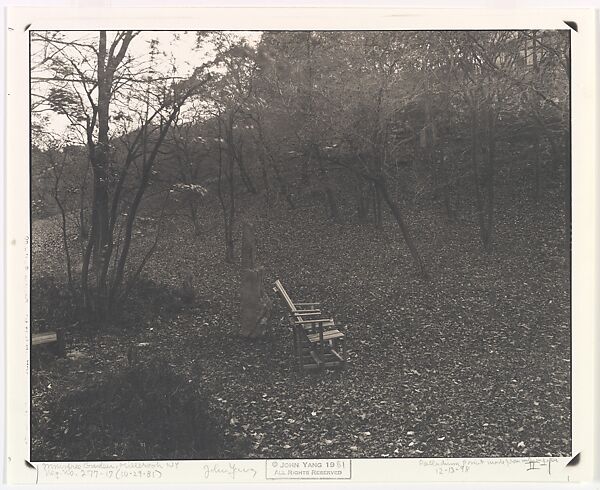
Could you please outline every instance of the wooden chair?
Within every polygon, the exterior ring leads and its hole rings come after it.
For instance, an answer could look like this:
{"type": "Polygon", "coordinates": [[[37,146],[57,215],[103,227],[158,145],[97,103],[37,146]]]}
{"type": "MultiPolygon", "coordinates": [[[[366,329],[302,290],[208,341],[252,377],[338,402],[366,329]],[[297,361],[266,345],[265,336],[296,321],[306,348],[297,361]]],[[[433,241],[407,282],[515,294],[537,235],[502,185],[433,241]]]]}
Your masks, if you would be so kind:
{"type": "Polygon", "coordinates": [[[294,303],[279,280],[277,280],[273,289],[284,301],[288,309],[290,322],[294,337],[294,353],[301,370],[320,369],[335,367],[343,367],[345,363],[344,351],[345,338],[344,333],[335,328],[335,321],[331,318],[321,318],[322,316],[319,303],[309,302],[294,303]]]}

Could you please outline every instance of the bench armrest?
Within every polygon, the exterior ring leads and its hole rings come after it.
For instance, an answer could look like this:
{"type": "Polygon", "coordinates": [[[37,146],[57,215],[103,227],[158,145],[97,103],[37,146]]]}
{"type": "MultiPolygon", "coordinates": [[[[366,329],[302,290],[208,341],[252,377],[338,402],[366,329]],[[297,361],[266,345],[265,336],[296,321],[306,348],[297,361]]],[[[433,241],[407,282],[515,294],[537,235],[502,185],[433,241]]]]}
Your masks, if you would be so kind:
{"type": "Polygon", "coordinates": [[[331,318],[321,318],[317,319],[296,320],[295,319],[295,323],[304,325],[307,324],[315,324],[313,325],[323,324],[329,322],[334,323],[334,320],[331,318]]]}

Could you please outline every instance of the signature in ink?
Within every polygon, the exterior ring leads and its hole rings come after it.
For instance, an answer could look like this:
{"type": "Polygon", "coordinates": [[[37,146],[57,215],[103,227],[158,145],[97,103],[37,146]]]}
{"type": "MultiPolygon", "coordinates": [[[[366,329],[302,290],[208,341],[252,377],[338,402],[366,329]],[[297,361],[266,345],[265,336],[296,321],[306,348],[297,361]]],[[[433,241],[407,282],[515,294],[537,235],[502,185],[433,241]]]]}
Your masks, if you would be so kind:
{"type": "Polygon", "coordinates": [[[243,475],[250,476],[254,479],[257,473],[254,468],[245,468],[237,466],[235,463],[221,464],[223,463],[215,463],[211,465],[206,464],[203,469],[205,479],[211,478],[212,476],[221,475],[228,476],[234,481],[238,475],[243,475]]]}

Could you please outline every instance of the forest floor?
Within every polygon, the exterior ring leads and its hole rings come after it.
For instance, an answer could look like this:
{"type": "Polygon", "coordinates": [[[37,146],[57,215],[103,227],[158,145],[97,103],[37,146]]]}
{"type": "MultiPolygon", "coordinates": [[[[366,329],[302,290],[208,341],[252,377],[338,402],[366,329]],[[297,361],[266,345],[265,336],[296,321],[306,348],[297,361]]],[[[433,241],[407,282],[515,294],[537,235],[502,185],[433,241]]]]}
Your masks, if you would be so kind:
{"type": "MultiPolygon", "coordinates": [[[[282,306],[276,297],[271,329],[265,340],[249,341],[238,338],[239,264],[226,264],[218,208],[206,213],[206,231],[196,238],[187,220],[172,220],[146,270],[148,295],[142,291],[129,311],[124,330],[106,328],[94,333],[80,325],[69,328],[67,356],[61,359],[41,352],[32,359],[32,460],[196,458],[203,454],[171,444],[169,454],[153,452],[152,447],[166,446],[160,438],[146,441],[130,427],[112,430],[102,420],[85,418],[103,407],[83,408],[102,381],[109,384],[128,369],[128,347],[133,343],[148,343],[146,356],[159,359],[177,375],[166,386],[183,382],[208,404],[207,410],[219,418],[224,438],[222,457],[258,458],[373,457],[456,457],[555,456],[570,454],[570,264],[565,257],[563,217],[558,204],[549,203],[537,208],[521,205],[497,211],[494,252],[482,253],[473,215],[448,225],[441,210],[407,211],[407,218],[431,275],[430,282],[417,278],[408,250],[391,219],[380,231],[370,224],[328,222],[321,207],[266,210],[240,205],[240,217],[255,224],[259,259],[269,283],[281,278],[291,297],[299,301],[320,301],[324,309],[346,333],[349,361],[345,370],[303,375],[294,367],[291,336],[282,306]],[[171,300],[188,272],[192,275],[197,297],[191,306],[171,300]]],[[[61,235],[52,218],[33,222],[32,258],[33,328],[52,329],[54,305],[42,306],[52,281],[63,281],[61,235]]],[[[120,396],[114,389],[107,396],[120,396]]]]}

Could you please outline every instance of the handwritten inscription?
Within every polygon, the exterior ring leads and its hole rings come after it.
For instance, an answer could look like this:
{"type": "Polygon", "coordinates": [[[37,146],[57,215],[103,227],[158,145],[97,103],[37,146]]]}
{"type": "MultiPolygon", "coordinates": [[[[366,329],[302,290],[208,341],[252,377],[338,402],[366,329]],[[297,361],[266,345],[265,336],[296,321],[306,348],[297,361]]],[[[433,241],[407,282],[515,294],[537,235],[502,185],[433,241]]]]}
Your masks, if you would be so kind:
{"type": "MultiPolygon", "coordinates": [[[[160,480],[169,480],[177,472],[184,469],[179,462],[100,462],[78,463],[41,463],[37,465],[41,480],[50,482],[57,481],[111,481],[148,482],[160,480]]],[[[241,465],[234,462],[203,463],[194,473],[197,480],[222,481],[247,481],[255,479],[257,475],[257,469],[251,465],[241,465]]]]}
{"type": "Polygon", "coordinates": [[[437,476],[458,475],[468,475],[471,470],[475,467],[484,466],[490,467],[495,466],[500,466],[511,467],[511,470],[516,469],[521,469],[525,472],[535,471],[544,472],[548,475],[552,475],[553,465],[558,462],[558,458],[550,457],[533,457],[531,458],[520,458],[470,459],[454,460],[450,459],[422,460],[419,461],[419,466],[431,468],[437,476]]]}
{"type": "Polygon", "coordinates": [[[44,480],[55,481],[70,479],[93,481],[119,481],[123,480],[136,481],[153,481],[160,480],[168,469],[177,469],[179,462],[150,462],[146,463],[136,462],[103,462],[101,463],[41,463],[38,468],[44,480]]]}
{"type": "MultiPolygon", "coordinates": [[[[192,469],[186,462],[98,462],[76,463],[34,463],[40,482],[80,481],[97,482],[149,482],[178,480],[184,475],[196,481],[238,481],[275,480],[339,480],[352,478],[352,460],[324,459],[322,460],[268,460],[260,463],[225,461],[197,463],[192,469]]],[[[480,478],[487,474],[500,475],[510,472],[514,475],[520,474],[526,479],[560,479],[563,458],[549,457],[531,457],[529,458],[508,458],[486,459],[471,458],[459,459],[423,459],[418,461],[420,479],[470,480],[480,478]]]]}
{"type": "Polygon", "coordinates": [[[204,478],[207,479],[218,476],[227,478],[233,480],[242,475],[243,475],[245,480],[249,477],[253,479],[256,477],[257,470],[252,467],[241,467],[234,463],[214,463],[204,465],[204,478]]]}
{"type": "Polygon", "coordinates": [[[526,471],[542,470],[546,472],[550,475],[552,474],[552,462],[556,463],[557,459],[555,458],[532,458],[525,462],[526,467],[526,471]]]}

